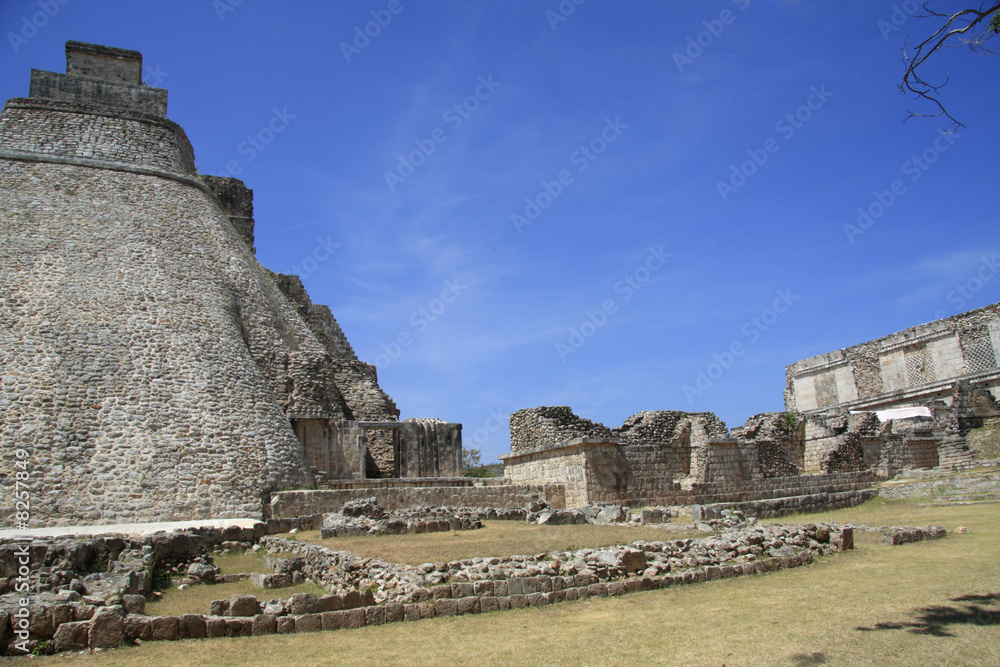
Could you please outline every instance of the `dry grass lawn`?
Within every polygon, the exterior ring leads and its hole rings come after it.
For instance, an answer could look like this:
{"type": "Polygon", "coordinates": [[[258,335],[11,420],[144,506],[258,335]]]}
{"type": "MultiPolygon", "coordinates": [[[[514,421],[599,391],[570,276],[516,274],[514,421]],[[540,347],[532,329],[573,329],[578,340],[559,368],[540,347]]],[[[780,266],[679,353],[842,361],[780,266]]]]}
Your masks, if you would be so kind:
{"type": "MultiPolygon", "coordinates": [[[[252,594],[263,600],[275,598],[287,598],[298,592],[306,592],[321,595],[328,593],[321,587],[314,584],[303,584],[281,589],[265,590],[255,586],[247,580],[237,582],[209,585],[197,585],[181,590],[173,587],[164,591],[161,600],[147,603],[146,610],[147,615],[176,615],[188,613],[208,614],[211,601],[237,595],[252,594]]],[[[259,572],[265,572],[263,565],[263,552],[249,552],[215,556],[214,561],[222,574],[233,574],[259,572]]],[[[290,554],[277,554],[286,556],[290,554]]]]}
{"type": "Polygon", "coordinates": [[[856,551],[820,559],[810,567],[611,598],[475,616],[444,618],[343,631],[310,634],[158,643],[89,655],[43,658],[32,664],[76,664],[97,666],[350,664],[355,665],[739,665],[1000,665],[1000,503],[922,508],[914,504],[876,501],[861,507],[805,517],[808,522],[822,518],[873,524],[940,524],[952,531],[962,524],[971,532],[937,541],[890,547],[870,536],[859,537],[856,551]]]}

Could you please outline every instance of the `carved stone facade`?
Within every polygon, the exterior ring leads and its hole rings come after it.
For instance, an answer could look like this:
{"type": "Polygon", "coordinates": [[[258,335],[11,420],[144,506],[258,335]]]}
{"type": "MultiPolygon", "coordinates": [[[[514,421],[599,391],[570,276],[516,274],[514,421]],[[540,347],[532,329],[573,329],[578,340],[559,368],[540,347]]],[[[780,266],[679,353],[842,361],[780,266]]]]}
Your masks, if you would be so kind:
{"type": "Polygon", "coordinates": [[[876,410],[923,405],[939,400],[949,401],[954,383],[963,380],[992,392],[995,397],[1000,397],[1000,304],[993,305],[914,327],[882,338],[800,361],[787,367],[785,402],[787,410],[807,413],[829,409],[876,410]]]}

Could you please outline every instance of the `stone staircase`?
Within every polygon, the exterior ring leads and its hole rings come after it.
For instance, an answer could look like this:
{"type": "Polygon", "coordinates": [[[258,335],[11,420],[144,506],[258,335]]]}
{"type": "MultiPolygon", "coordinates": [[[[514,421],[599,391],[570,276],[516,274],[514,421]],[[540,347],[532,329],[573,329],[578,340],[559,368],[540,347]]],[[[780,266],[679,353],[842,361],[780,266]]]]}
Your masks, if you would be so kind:
{"type": "Polygon", "coordinates": [[[980,462],[979,468],[955,472],[937,470],[921,471],[907,471],[903,476],[890,480],[879,485],[879,496],[888,499],[900,499],[909,498],[925,500],[932,505],[965,504],[1000,501],[1000,468],[997,461],[980,462]]]}

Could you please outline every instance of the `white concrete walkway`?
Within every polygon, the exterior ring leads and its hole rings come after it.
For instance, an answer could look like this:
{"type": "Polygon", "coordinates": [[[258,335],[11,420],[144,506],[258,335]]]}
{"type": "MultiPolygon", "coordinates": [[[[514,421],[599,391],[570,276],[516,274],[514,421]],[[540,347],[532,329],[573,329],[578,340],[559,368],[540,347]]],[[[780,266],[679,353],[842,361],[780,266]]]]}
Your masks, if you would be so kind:
{"type": "Polygon", "coordinates": [[[25,530],[9,529],[0,529],[0,538],[33,537],[46,537],[72,535],[97,535],[115,533],[133,536],[140,536],[152,534],[159,531],[166,531],[171,532],[189,528],[207,526],[221,528],[230,526],[251,527],[259,520],[246,518],[248,519],[220,519],[181,521],[94,525],[80,525],[39,528],[25,530]]]}

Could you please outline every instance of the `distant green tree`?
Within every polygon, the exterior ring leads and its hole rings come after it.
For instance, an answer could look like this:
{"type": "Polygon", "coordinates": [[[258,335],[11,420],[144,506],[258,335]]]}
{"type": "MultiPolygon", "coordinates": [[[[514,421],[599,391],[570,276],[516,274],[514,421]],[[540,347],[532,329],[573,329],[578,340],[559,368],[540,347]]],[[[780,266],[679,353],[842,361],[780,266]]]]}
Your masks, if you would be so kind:
{"type": "Polygon", "coordinates": [[[477,449],[463,449],[462,458],[463,475],[467,477],[482,478],[491,478],[496,476],[489,466],[482,465],[481,460],[481,451],[477,449]]]}

